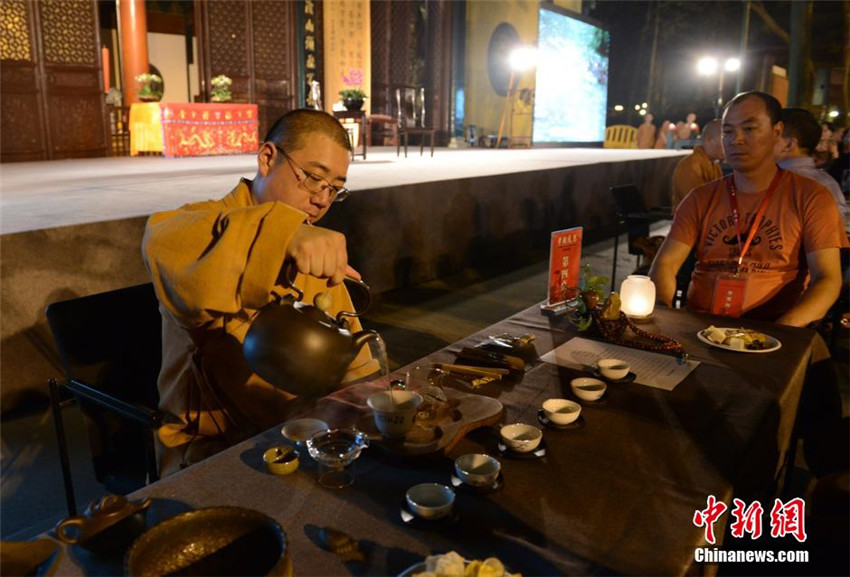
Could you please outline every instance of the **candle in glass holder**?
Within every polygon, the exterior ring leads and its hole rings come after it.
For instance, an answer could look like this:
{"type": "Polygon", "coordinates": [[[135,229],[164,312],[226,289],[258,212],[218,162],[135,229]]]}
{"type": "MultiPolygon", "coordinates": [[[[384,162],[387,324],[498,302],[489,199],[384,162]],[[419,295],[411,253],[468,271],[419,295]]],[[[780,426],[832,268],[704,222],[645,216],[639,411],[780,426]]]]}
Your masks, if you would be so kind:
{"type": "Polygon", "coordinates": [[[643,275],[629,275],[622,283],[620,292],[621,304],[621,310],[629,317],[635,319],[645,319],[650,317],[654,309],[656,290],[655,286],[650,277],[643,275]]]}

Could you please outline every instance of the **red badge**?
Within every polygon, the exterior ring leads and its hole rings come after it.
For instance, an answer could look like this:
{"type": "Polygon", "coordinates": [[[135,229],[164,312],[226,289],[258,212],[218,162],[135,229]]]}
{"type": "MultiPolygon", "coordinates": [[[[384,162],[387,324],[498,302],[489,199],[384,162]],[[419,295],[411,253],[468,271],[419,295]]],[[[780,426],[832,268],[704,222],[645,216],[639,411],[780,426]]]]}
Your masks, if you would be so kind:
{"type": "Polygon", "coordinates": [[[719,276],[716,281],[714,289],[712,308],[712,314],[734,317],[740,317],[743,312],[744,299],[746,294],[747,282],[745,278],[740,276],[719,276]]]}

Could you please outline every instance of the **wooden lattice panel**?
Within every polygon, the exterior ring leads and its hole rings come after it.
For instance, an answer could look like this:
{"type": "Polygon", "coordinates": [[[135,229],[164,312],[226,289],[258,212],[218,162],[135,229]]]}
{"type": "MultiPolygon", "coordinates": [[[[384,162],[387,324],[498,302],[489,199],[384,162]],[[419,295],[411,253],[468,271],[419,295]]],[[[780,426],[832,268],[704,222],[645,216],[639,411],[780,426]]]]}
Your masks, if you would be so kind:
{"type": "Polygon", "coordinates": [[[291,7],[289,3],[272,0],[256,0],[252,3],[254,70],[255,75],[259,77],[282,78],[288,74],[290,53],[286,48],[291,45],[291,33],[294,28],[289,17],[291,7]]]}
{"type": "Polygon", "coordinates": [[[389,62],[390,62],[389,70],[390,74],[389,85],[410,85],[410,68],[411,50],[415,50],[415,34],[416,28],[412,9],[418,6],[413,2],[392,3],[391,22],[391,45],[389,62]]]}
{"type": "Polygon", "coordinates": [[[51,63],[97,65],[95,24],[92,1],[88,0],[43,0],[38,3],[41,13],[42,41],[45,61],[51,63]]]}
{"type": "Polygon", "coordinates": [[[25,0],[3,0],[0,4],[0,21],[2,25],[0,29],[0,59],[5,60],[32,61],[28,16],[25,0]]]}
{"type": "MultiPolygon", "coordinates": [[[[210,51],[210,68],[211,76],[226,74],[232,78],[238,76],[245,77],[249,76],[247,57],[246,12],[247,3],[240,0],[218,0],[207,3],[209,17],[210,51]]],[[[234,85],[233,90],[235,96],[237,91],[234,85]]]]}

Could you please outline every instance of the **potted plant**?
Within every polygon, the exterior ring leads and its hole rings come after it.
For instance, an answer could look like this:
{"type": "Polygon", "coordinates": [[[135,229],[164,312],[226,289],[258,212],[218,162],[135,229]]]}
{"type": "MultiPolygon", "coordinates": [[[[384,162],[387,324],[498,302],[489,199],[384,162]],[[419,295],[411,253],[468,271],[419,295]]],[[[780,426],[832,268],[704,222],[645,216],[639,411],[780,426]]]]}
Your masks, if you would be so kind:
{"type": "Polygon", "coordinates": [[[156,102],[160,101],[163,95],[163,85],[162,78],[155,74],[146,73],[135,76],[135,79],[141,86],[137,94],[140,100],[146,102],[156,102]]]}
{"type": "Polygon", "coordinates": [[[342,97],[344,106],[348,110],[361,110],[365,100],[367,97],[365,92],[362,88],[363,78],[363,74],[361,70],[352,68],[347,75],[343,74],[342,79],[347,88],[340,90],[338,94],[342,97]]]}
{"type": "Polygon", "coordinates": [[[610,278],[594,274],[591,263],[587,262],[582,267],[579,280],[578,290],[574,299],[569,303],[571,307],[567,315],[568,319],[582,331],[588,329],[593,321],[592,312],[598,308],[601,302],[605,298],[606,288],[610,278]]]}
{"type": "Polygon", "coordinates": [[[212,86],[211,97],[211,102],[229,102],[232,98],[232,93],[229,87],[232,85],[232,81],[227,75],[218,75],[210,80],[212,86]]]}

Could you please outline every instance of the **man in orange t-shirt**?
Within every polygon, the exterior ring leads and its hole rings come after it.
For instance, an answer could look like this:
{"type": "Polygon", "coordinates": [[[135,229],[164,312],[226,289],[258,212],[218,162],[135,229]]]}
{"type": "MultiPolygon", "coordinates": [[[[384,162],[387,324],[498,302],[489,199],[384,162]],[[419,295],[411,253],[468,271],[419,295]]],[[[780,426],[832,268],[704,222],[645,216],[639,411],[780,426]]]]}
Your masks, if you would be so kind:
{"type": "Polygon", "coordinates": [[[695,246],[697,262],[688,294],[688,308],[706,313],[715,307],[715,288],[719,279],[733,279],[741,289],[739,305],[744,316],[765,319],[796,326],[804,326],[823,317],[839,295],[841,284],[839,248],[848,244],[837,208],[828,191],[817,183],[778,168],[773,160],[773,150],[782,133],[781,106],[773,96],[759,92],[741,93],[728,103],[723,116],[723,146],[726,159],[735,172],[730,176],[695,189],[679,206],[671,229],[654,262],[650,273],[657,286],[658,301],[670,306],[675,292],[675,274],[695,246]],[[754,220],[758,228],[750,234],[754,220]],[[734,206],[739,218],[736,227],[734,206]]]}

